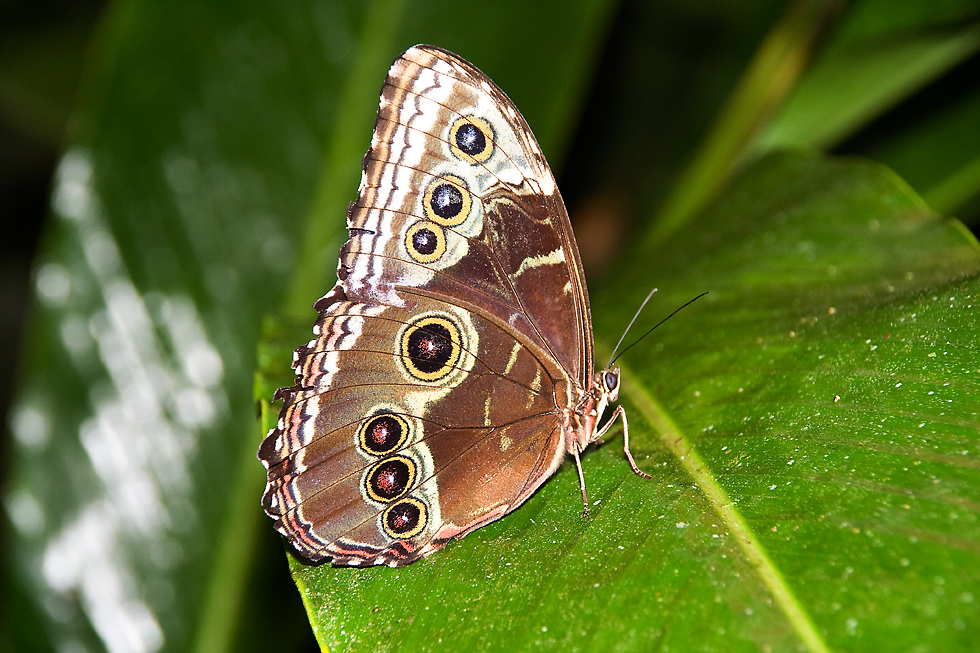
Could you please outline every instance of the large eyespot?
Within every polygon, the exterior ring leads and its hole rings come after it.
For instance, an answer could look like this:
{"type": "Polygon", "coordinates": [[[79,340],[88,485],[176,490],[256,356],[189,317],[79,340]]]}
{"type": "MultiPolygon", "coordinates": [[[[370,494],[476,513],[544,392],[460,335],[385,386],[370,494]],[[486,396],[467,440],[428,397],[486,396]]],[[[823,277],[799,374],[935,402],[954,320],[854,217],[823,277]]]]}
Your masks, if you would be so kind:
{"type": "Polygon", "coordinates": [[[459,327],[447,318],[442,316],[429,316],[414,321],[401,333],[399,347],[403,364],[410,375],[420,380],[430,382],[441,380],[452,372],[461,355],[461,336],[459,327]]]}
{"type": "Polygon", "coordinates": [[[490,124],[481,118],[474,116],[466,116],[458,119],[451,128],[449,140],[452,153],[456,156],[473,164],[486,162],[492,155],[494,150],[494,133],[490,124]]]}
{"type": "Polygon", "coordinates": [[[422,532],[427,524],[428,512],[425,504],[421,501],[412,497],[408,497],[389,507],[381,516],[382,525],[386,533],[392,538],[403,539],[410,538],[422,532]]]}
{"type": "Polygon", "coordinates": [[[469,215],[472,205],[472,198],[463,180],[453,175],[443,175],[432,180],[423,196],[423,209],[427,218],[440,225],[450,227],[462,224],[469,215]]]}
{"type": "Polygon", "coordinates": [[[407,441],[411,428],[403,416],[390,413],[384,413],[373,416],[363,423],[358,432],[358,443],[361,449],[370,455],[381,456],[400,448],[407,441]]]}
{"type": "Polygon", "coordinates": [[[403,456],[395,456],[376,463],[368,472],[364,479],[365,490],[370,498],[379,502],[388,503],[400,497],[412,487],[416,476],[416,464],[410,459],[403,456]]]}
{"type": "Polygon", "coordinates": [[[441,227],[431,222],[425,221],[419,221],[410,226],[405,236],[405,247],[411,258],[421,263],[431,263],[439,259],[446,251],[445,235],[441,227]]]}

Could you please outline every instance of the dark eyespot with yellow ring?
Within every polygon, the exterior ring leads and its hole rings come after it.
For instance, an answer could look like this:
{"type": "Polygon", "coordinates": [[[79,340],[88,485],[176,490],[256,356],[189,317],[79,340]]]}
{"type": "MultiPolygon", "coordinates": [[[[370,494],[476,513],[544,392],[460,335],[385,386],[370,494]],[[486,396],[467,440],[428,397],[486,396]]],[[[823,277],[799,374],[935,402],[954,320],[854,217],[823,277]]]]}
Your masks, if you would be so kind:
{"type": "Polygon", "coordinates": [[[399,345],[402,361],[409,374],[419,380],[427,382],[439,381],[449,375],[460,358],[461,350],[461,334],[456,324],[442,316],[428,316],[411,323],[402,333],[399,345]]]}
{"type": "Polygon", "coordinates": [[[408,440],[411,428],[408,422],[403,416],[392,413],[381,413],[373,416],[364,422],[358,430],[358,443],[362,451],[374,456],[382,456],[398,449],[408,440]]]}
{"type": "Polygon", "coordinates": [[[382,515],[382,525],[386,533],[391,537],[397,539],[405,539],[413,537],[423,531],[427,524],[428,518],[428,511],[426,505],[421,501],[412,497],[407,497],[390,506],[382,515]]]}
{"type": "Polygon", "coordinates": [[[451,151],[455,156],[472,164],[484,163],[492,156],[494,149],[494,132],[490,124],[483,119],[475,116],[465,116],[458,119],[451,127],[449,138],[451,151]]]}
{"type": "Polygon", "coordinates": [[[427,188],[423,197],[423,208],[426,218],[440,225],[450,227],[462,224],[469,215],[472,207],[472,197],[464,181],[458,177],[446,174],[433,179],[427,188]]]}
{"type": "Polygon", "coordinates": [[[446,242],[444,230],[435,223],[427,221],[419,221],[410,226],[405,237],[405,247],[411,258],[420,263],[431,263],[439,259],[446,252],[446,242]]]}
{"type": "Polygon", "coordinates": [[[364,486],[368,495],[372,500],[384,503],[389,503],[403,495],[413,486],[416,476],[416,465],[412,460],[404,456],[394,456],[382,460],[371,467],[364,479],[364,486]]]}

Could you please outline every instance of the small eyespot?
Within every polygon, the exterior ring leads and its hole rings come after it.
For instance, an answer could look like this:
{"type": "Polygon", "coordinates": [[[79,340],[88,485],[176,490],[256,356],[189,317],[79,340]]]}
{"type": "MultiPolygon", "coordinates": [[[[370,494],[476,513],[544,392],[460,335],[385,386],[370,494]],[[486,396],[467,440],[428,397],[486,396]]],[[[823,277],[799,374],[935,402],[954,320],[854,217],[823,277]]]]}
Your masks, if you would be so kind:
{"type": "Polygon", "coordinates": [[[448,183],[442,183],[432,189],[432,196],[429,204],[433,212],[440,217],[450,220],[458,215],[462,209],[463,203],[462,192],[455,186],[448,183]]]}
{"type": "Polygon", "coordinates": [[[455,134],[454,143],[456,147],[471,157],[478,155],[484,152],[487,146],[487,140],[484,135],[476,126],[471,123],[465,123],[459,127],[455,134]]]}
{"type": "Polygon", "coordinates": [[[472,197],[463,180],[453,175],[443,175],[432,180],[423,197],[423,211],[428,219],[440,225],[450,227],[462,224],[469,215],[472,207],[472,197]]]}
{"type": "Polygon", "coordinates": [[[401,496],[411,488],[416,476],[416,466],[412,460],[403,456],[396,456],[382,460],[375,464],[366,474],[364,483],[368,496],[375,501],[386,503],[390,502],[401,496]]]}
{"type": "Polygon", "coordinates": [[[384,530],[390,537],[398,539],[405,539],[413,537],[423,531],[427,523],[428,513],[426,506],[421,500],[410,497],[401,500],[389,507],[382,515],[381,519],[384,530]]]}
{"type": "Polygon", "coordinates": [[[384,413],[373,416],[363,423],[358,432],[358,442],[361,449],[370,455],[381,456],[400,448],[409,438],[411,428],[403,416],[390,413],[384,413]]]}
{"type": "Polygon", "coordinates": [[[484,119],[474,116],[465,116],[458,119],[451,127],[449,140],[451,151],[455,156],[472,164],[484,163],[492,156],[494,149],[494,132],[490,124],[484,119]]]}
{"type": "Polygon", "coordinates": [[[411,258],[420,263],[431,263],[439,259],[446,251],[445,235],[442,228],[437,224],[426,221],[419,221],[410,226],[407,231],[404,244],[407,252],[411,258]]]}

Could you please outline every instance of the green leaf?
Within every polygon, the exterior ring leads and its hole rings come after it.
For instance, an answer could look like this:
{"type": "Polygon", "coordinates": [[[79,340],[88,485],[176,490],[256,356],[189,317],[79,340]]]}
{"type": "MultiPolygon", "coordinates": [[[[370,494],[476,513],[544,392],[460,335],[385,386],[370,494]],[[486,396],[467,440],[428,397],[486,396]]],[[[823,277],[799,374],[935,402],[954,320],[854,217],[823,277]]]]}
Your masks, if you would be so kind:
{"type": "Polygon", "coordinates": [[[805,70],[815,42],[825,28],[834,5],[828,2],[799,2],[791,4],[783,17],[768,33],[739,82],[679,180],[674,190],[658,213],[650,238],[652,246],[667,237],[680,226],[702,210],[724,185],[754,134],[770,119],[772,111],[779,107],[805,70]]]}
{"type": "Polygon", "coordinates": [[[604,287],[596,296],[597,337],[610,343],[647,284],[660,283],[659,306],[669,308],[705,288],[712,294],[674,318],[628,355],[625,392],[634,453],[653,480],[635,478],[623,457],[619,437],[583,458],[592,506],[588,520],[579,515],[576,471],[568,464],[518,511],[406,569],[356,569],[292,565],[319,639],[330,650],[463,649],[625,650],[698,647],[706,650],[881,649],[898,640],[910,648],[970,649],[969,625],[978,623],[976,557],[980,408],[976,343],[980,330],[980,247],[957,223],[937,217],[892,172],[860,161],[791,157],[769,158],[747,172],[707,214],[660,249],[634,252],[622,266],[619,284],[604,287]]]}
{"type": "MultiPolygon", "coordinates": [[[[936,104],[898,132],[873,141],[865,150],[867,154],[891,167],[912,185],[919,190],[929,205],[937,211],[946,214],[961,215],[964,210],[969,211],[968,204],[980,196],[980,129],[974,129],[980,110],[980,90],[959,85],[962,75],[957,75],[942,86],[952,86],[952,98],[936,104]]],[[[976,208],[971,213],[977,215],[976,208]]]]}
{"type": "MultiPolygon", "coordinates": [[[[829,20],[841,10],[838,2],[790,2],[783,17],[771,28],[655,218],[657,225],[648,235],[654,245],[703,209],[740,165],[769,152],[789,148],[828,150],[857,135],[918,92],[927,97],[932,93],[929,86],[980,51],[980,11],[975,2],[954,0],[937,8],[933,2],[905,2],[897,11],[894,4],[871,0],[851,4],[836,24],[829,20]],[[826,31],[826,42],[814,47],[826,31]],[[813,62],[808,61],[816,48],[813,62]]],[[[980,183],[972,123],[975,114],[970,113],[966,123],[955,122],[945,115],[930,122],[943,121],[946,134],[959,127],[957,138],[936,140],[940,126],[930,124],[919,130],[925,138],[906,145],[907,133],[891,134],[894,147],[912,146],[915,163],[901,167],[922,175],[931,185],[929,196],[939,210],[954,210],[976,196],[980,183]]]]}
{"type": "MultiPolygon", "coordinates": [[[[857,42],[847,39],[831,44],[815,62],[775,119],[752,145],[749,154],[756,155],[786,147],[829,148],[839,142],[980,49],[980,23],[958,24],[954,30],[925,29],[873,37],[857,42]]],[[[883,13],[891,8],[881,7],[883,13]]]]}

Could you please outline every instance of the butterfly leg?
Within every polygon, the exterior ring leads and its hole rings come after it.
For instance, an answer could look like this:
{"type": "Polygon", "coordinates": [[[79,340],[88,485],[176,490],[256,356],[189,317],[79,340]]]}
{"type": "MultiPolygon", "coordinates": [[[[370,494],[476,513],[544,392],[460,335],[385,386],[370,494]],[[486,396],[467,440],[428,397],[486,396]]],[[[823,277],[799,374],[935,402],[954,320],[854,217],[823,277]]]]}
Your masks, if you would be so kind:
{"type": "MultiPolygon", "coordinates": [[[[594,441],[598,439],[611,427],[618,417],[622,417],[624,433],[624,452],[626,455],[633,471],[638,475],[645,478],[652,478],[650,475],[639,469],[632,455],[629,445],[628,424],[625,410],[622,405],[618,405],[609,420],[594,434],[592,440],[594,441]]],[[[583,492],[584,490],[584,481],[583,483],[583,492]]]]}
{"type": "Polygon", "coordinates": [[[583,513],[583,517],[588,517],[588,501],[585,481],[580,459],[580,453],[577,446],[573,450],[573,455],[576,465],[580,482],[584,508],[583,513]]]}

